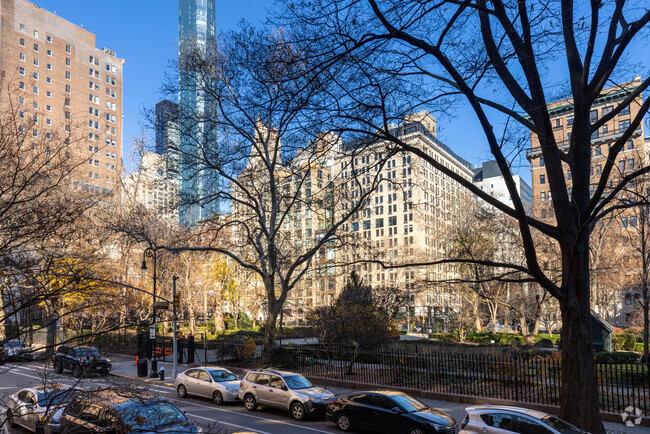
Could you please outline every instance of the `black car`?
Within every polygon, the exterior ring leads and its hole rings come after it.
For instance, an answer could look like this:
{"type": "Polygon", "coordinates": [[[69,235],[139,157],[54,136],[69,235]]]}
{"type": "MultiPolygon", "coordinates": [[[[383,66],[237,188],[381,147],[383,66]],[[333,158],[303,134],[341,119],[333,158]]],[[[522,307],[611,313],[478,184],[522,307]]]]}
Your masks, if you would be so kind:
{"type": "Polygon", "coordinates": [[[363,391],[340,396],[330,399],[326,413],[328,420],[336,423],[338,428],[343,431],[349,431],[353,429],[366,429],[388,433],[398,433],[415,434],[436,433],[453,434],[458,432],[458,426],[455,420],[449,415],[441,411],[430,408],[418,400],[401,392],[389,391],[363,391]]]}
{"type": "Polygon", "coordinates": [[[184,413],[169,402],[161,398],[122,391],[105,390],[86,394],[77,394],[64,410],[60,420],[62,433],[90,433],[99,432],[116,434],[129,432],[150,433],[201,433],[202,429],[195,423],[186,417],[184,413]]]}
{"type": "Polygon", "coordinates": [[[90,347],[74,347],[65,345],[61,345],[57,350],[54,356],[53,364],[55,372],[61,373],[65,370],[71,370],[75,377],[80,377],[88,373],[98,373],[102,375],[107,375],[111,369],[111,364],[109,359],[102,356],[96,348],[90,347]]]}

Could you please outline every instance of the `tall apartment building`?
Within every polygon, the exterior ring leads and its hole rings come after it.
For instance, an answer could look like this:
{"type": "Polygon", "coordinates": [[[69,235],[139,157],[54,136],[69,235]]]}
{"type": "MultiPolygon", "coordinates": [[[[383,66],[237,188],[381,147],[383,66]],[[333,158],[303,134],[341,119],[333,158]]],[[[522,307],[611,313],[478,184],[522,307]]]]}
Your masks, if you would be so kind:
{"type": "Polygon", "coordinates": [[[176,128],[177,130],[178,116],[178,104],[177,104],[165,99],[157,103],[155,107],[155,152],[159,154],[166,154],[172,148],[176,148],[179,144],[170,143],[172,137],[176,128]]]}
{"type": "MultiPolygon", "coordinates": [[[[190,202],[181,206],[180,215],[181,222],[188,225],[193,225],[218,213],[218,201],[214,200],[203,204],[202,199],[216,193],[219,187],[218,174],[213,170],[204,168],[201,157],[206,155],[210,158],[217,158],[217,138],[215,102],[201,90],[200,82],[210,77],[197,77],[193,71],[187,71],[180,67],[179,74],[179,100],[178,115],[180,144],[179,142],[181,185],[181,197],[190,202]]],[[[208,44],[216,37],[216,0],[179,0],[179,58],[188,50],[208,44]]]]}
{"type": "Polygon", "coordinates": [[[97,194],[118,195],[122,169],[122,74],[124,61],[108,48],[96,48],[96,35],[72,23],[25,0],[0,0],[1,15],[0,38],[0,65],[2,81],[0,104],[4,113],[18,111],[18,119],[29,119],[30,132],[26,130],[26,136],[50,138],[50,131],[59,129],[64,131],[71,148],[66,154],[75,169],[70,180],[72,189],[97,194]]]}
{"type": "MultiPolygon", "coordinates": [[[[633,208],[611,214],[609,218],[602,220],[592,234],[592,241],[599,244],[592,254],[592,302],[597,313],[614,323],[624,325],[623,310],[616,307],[620,302],[620,297],[611,297],[612,291],[622,290],[631,285],[630,279],[638,267],[628,241],[629,227],[637,227],[637,210],[633,208]],[[607,294],[606,301],[599,302],[600,286],[604,286],[607,294]]],[[[591,140],[592,148],[591,183],[590,188],[592,192],[599,181],[611,146],[629,127],[632,119],[637,115],[643,101],[640,94],[636,99],[593,134],[591,140]]],[[[531,165],[533,197],[533,212],[536,218],[553,222],[554,218],[551,193],[547,181],[546,169],[537,137],[531,134],[531,148],[527,155],[531,165]]],[[[645,142],[642,122],[632,135],[618,155],[607,188],[615,187],[623,176],[648,164],[648,152],[650,148],[650,142],[645,142]]],[[[573,121],[573,99],[566,99],[548,104],[557,143],[562,150],[568,149],[573,121]]],[[[633,81],[606,88],[594,102],[590,115],[592,123],[608,113],[628,96],[630,92],[641,84],[641,77],[636,77],[633,81]]],[[[566,164],[564,172],[568,190],[570,195],[572,186],[572,175],[566,164]]],[[[645,191],[646,187],[639,181],[629,183],[627,190],[633,190],[645,191]]],[[[622,198],[631,193],[623,191],[618,196],[622,198]]]]}
{"type": "Polygon", "coordinates": [[[172,223],[178,223],[178,178],[176,173],[168,171],[168,160],[166,156],[153,152],[144,152],[139,170],[125,178],[123,183],[124,193],[124,202],[129,201],[133,204],[138,203],[155,215],[172,223]]]}
{"type": "MultiPolygon", "coordinates": [[[[378,163],[385,159],[390,146],[386,141],[344,143],[340,158],[333,165],[332,176],[341,183],[337,188],[345,192],[337,214],[351,208],[363,190],[369,188],[371,178],[378,174],[380,182],[361,208],[339,233],[339,237],[352,237],[362,241],[361,245],[353,242],[337,253],[337,262],[349,264],[361,261],[361,265],[344,265],[339,269],[340,276],[347,277],[353,267],[371,286],[389,288],[406,293],[410,299],[408,314],[412,325],[427,330],[441,327],[449,313],[459,308],[459,298],[448,282],[458,278],[458,268],[454,263],[396,269],[384,269],[379,263],[362,263],[367,259],[377,259],[393,265],[432,261],[445,258],[450,250],[449,240],[455,227],[455,219],[467,203],[468,195],[457,182],[439,172],[422,158],[402,151],[391,157],[382,168],[378,163]],[[347,156],[359,149],[352,160],[347,156]],[[351,180],[356,177],[360,183],[351,180]]],[[[472,165],[456,154],[446,145],[437,139],[435,118],[424,111],[407,116],[392,133],[407,143],[422,150],[430,157],[470,182],[473,176],[472,165]]]]}
{"type": "MultiPolygon", "coordinates": [[[[497,163],[495,160],[484,162],[481,166],[473,169],[474,174],[473,183],[482,190],[486,192],[506,205],[514,208],[511,196],[506,186],[505,180],[502,175],[497,163]]],[[[513,175],[513,179],[516,185],[518,193],[526,210],[532,211],[532,188],[518,175],[513,175]]],[[[495,209],[492,205],[491,209],[495,209]]]]}

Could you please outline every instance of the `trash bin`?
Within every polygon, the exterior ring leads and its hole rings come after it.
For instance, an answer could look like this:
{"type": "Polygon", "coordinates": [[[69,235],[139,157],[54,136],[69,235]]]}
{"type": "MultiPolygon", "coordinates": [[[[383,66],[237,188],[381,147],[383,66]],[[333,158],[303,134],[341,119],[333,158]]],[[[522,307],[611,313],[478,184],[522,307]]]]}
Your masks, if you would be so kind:
{"type": "Polygon", "coordinates": [[[148,360],[146,359],[138,359],[137,367],[138,377],[147,377],[148,373],[148,360]]]}
{"type": "Polygon", "coordinates": [[[152,359],[151,362],[151,369],[150,378],[153,378],[158,377],[157,366],[157,359],[152,359]]]}

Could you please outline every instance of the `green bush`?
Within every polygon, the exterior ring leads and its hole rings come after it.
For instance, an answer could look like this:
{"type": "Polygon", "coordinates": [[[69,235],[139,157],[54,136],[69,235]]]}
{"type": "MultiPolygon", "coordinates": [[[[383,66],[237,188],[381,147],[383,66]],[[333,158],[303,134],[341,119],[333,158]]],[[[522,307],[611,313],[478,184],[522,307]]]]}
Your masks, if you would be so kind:
{"type": "Polygon", "coordinates": [[[535,344],[541,340],[544,339],[550,339],[554,345],[556,345],[560,339],[561,335],[559,334],[545,334],[541,333],[536,335],[533,341],[535,344]]]}
{"type": "Polygon", "coordinates": [[[443,342],[458,342],[459,340],[458,335],[455,333],[449,332],[447,333],[434,333],[429,336],[431,339],[435,339],[439,340],[443,342]]]}
{"type": "Polygon", "coordinates": [[[594,356],[596,363],[634,363],[640,359],[640,355],[636,353],[632,352],[597,352],[594,356]]]}
{"type": "Polygon", "coordinates": [[[207,324],[206,325],[206,331],[210,334],[215,334],[216,330],[214,322],[214,316],[211,316],[207,324]]]}
{"type": "Polygon", "coordinates": [[[612,344],[613,350],[618,351],[634,351],[636,340],[635,334],[628,333],[622,332],[624,333],[612,333],[612,344]]]}
{"type": "Polygon", "coordinates": [[[634,351],[638,352],[642,352],[644,351],[644,347],[643,342],[636,342],[634,346],[634,351]]]}

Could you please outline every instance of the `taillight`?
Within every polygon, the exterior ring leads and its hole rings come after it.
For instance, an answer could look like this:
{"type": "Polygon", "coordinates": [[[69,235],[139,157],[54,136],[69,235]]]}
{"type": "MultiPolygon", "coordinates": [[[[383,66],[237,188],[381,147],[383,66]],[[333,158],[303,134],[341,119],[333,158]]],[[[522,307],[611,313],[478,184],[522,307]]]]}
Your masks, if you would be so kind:
{"type": "Polygon", "coordinates": [[[328,400],[328,404],[331,405],[335,404],[336,403],[336,399],[334,398],[329,398],[328,400]]]}
{"type": "Polygon", "coordinates": [[[464,429],[467,424],[468,424],[469,420],[469,415],[466,415],[465,419],[461,422],[461,429],[464,429]]]}
{"type": "Polygon", "coordinates": [[[244,381],[240,382],[240,388],[244,387],[243,386],[243,382],[244,381]]]}

